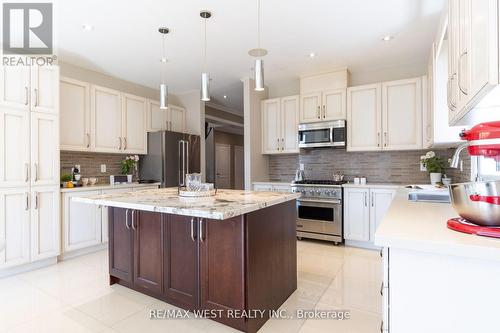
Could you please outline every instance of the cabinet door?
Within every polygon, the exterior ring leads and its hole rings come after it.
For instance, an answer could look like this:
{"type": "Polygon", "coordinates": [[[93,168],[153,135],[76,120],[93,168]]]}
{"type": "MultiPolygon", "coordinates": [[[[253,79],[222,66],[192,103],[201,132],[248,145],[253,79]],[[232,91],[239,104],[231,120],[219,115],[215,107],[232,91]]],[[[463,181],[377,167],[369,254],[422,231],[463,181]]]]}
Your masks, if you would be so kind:
{"type": "Polygon", "coordinates": [[[165,215],[165,234],[164,281],[164,294],[171,303],[184,308],[195,309],[198,307],[198,264],[199,260],[198,251],[198,219],[186,216],[176,215],[165,215]]]}
{"type": "Polygon", "coordinates": [[[134,281],[134,285],[151,291],[157,294],[161,294],[163,283],[162,279],[163,275],[161,262],[164,248],[163,215],[160,213],[136,210],[132,210],[130,214],[131,216],[130,224],[134,232],[134,265],[133,269],[134,281]]]}
{"type": "Polygon", "coordinates": [[[122,116],[120,92],[107,88],[96,86],[91,86],[91,137],[92,141],[91,148],[97,152],[114,152],[112,153],[122,152],[123,145],[122,130],[122,116]]]}
{"type": "Polygon", "coordinates": [[[253,186],[253,190],[256,191],[264,191],[269,192],[273,191],[273,187],[272,184],[254,184],[253,186]]]}
{"type": "Polygon", "coordinates": [[[20,189],[0,191],[0,242],[4,243],[4,248],[0,250],[0,268],[5,268],[28,263],[30,259],[30,205],[29,188],[18,188],[20,189]]]}
{"type": "Polygon", "coordinates": [[[323,92],[323,108],[322,112],[323,120],[331,120],[346,119],[346,89],[337,89],[335,90],[328,90],[323,92]]]}
{"type": "Polygon", "coordinates": [[[126,94],[123,94],[122,104],[123,106],[123,151],[127,153],[136,154],[147,154],[147,141],[146,118],[147,106],[144,98],[126,94]]]}
{"type": "Polygon", "coordinates": [[[448,59],[448,76],[449,74],[447,89],[447,96],[449,112],[449,121],[451,123],[458,113],[459,106],[458,105],[458,97],[459,93],[457,71],[458,73],[458,60],[460,52],[459,47],[459,0],[450,0],[448,3],[448,44],[449,48],[448,59]]]}
{"type": "Polygon", "coordinates": [[[383,115],[383,149],[392,150],[422,149],[422,83],[421,78],[407,79],[382,83],[383,93],[382,103],[383,115]]]}
{"type": "Polygon", "coordinates": [[[60,146],[61,150],[79,151],[89,151],[91,146],[90,127],[90,105],[89,84],[84,82],[79,81],[68,78],[61,78],[60,83],[60,146]]]}
{"type": "Polygon", "coordinates": [[[261,105],[262,107],[262,114],[261,112],[262,120],[262,154],[272,154],[280,152],[280,143],[281,134],[280,111],[280,99],[278,98],[276,99],[264,100],[261,105]]]}
{"type": "Polygon", "coordinates": [[[369,189],[362,189],[346,188],[344,194],[344,238],[348,240],[365,241],[369,241],[370,237],[370,226],[369,197],[369,189]]]}
{"type": "Polygon", "coordinates": [[[101,243],[101,213],[99,208],[95,205],[76,202],[72,202],[73,197],[100,195],[100,191],[79,191],[77,192],[67,192],[63,194],[63,217],[64,239],[64,250],[65,252],[97,245],[101,243]]]}
{"type": "Polygon", "coordinates": [[[131,210],[127,209],[110,207],[108,212],[109,216],[109,271],[111,275],[127,282],[132,283],[133,279],[133,232],[131,228],[131,210]]]}
{"type": "Polygon", "coordinates": [[[27,186],[30,182],[29,174],[30,162],[30,132],[29,113],[27,112],[14,109],[0,108],[0,187],[6,187],[27,186]]]}
{"type": "Polygon", "coordinates": [[[321,92],[312,93],[299,96],[301,101],[300,104],[300,123],[317,122],[322,120],[321,115],[322,95],[321,92]]]}
{"type": "Polygon", "coordinates": [[[55,185],[60,183],[59,175],[60,171],[59,164],[60,157],[59,152],[59,116],[40,113],[32,113],[31,118],[31,173],[32,185],[36,186],[41,185],[55,185]]]}
{"type": "Polygon", "coordinates": [[[185,131],[185,109],[180,107],[173,106],[169,106],[168,114],[169,118],[168,123],[168,127],[167,129],[171,131],[182,133],[185,131]]]}
{"type": "Polygon", "coordinates": [[[299,153],[298,142],[298,136],[299,114],[299,96],[292,96],[288,97],[281,98],[281,153],[299,153]]]}
{"type": "Polygon", "coordinates": [[[31,261],[34,261],[54,257],[60,254],[60,202],[59,186],[52,186],[50,187],[43,187],[37,188],[32,192],[31,229],[31,261]]]}
{"type": "Polygon", "coordinates": [[[0,105],[5,107],[21,109],[28,111],[30,106],[29,107],[30,91],[29,93],[30,85],[30,68],[27,66],[2,66],[0,69],[0,105]]]}
{"type": "MultiPolygon", "coordinates": [[[[221,310],[234,309],[240,310],[245,308],[245,264],[244,266],[245,258],[244,249],[245,245],[244,234],[244,216],[239,216],[222,221],[216,220],[208,220],[204,219],[200,221],[199,228],[200,260],[200,290],[201,294],[200,299],[200,307],[203,309],[221,310]]],[[[234,326],[244,330],[244,320],[225,318],[224,320],[230,321],[234,326]]]]}
{"type": "Polygon", "coordinates": [[[59,113],[59,66],[33,66],[31,69],[31,111],[55,114],[59,113]]]}
{"type": "Polygon", "coordinates": [[[347,92],[347,151],[368,151],[381,149],[381,134],[382,130],[381,109],[381,84],[374,84],[348,88],[347,92]]]}
{"type": "MultiPolygon", "coordinates": [[[[101,209],[101,242],[106,244],[109,240],[109,223],[108,208],[104,207],[99,209],[101,209]]],[[[131,188],[122,188],[118,189],[103,190],[101,194],[112,194],[125,193],[133,191],[133,189],[131,188]]]]}
{"type": "Polygon", "coordinates": [[[273,185],[272,187],[272,191],[275,192],[291,192],[291,186],[289,185],[273,185]]]}
{"type": "Polygon", "coordinates": [[[160,109],[160,105],[157,101],[149,100],[148,105],[148,118],[147,129],[152,132],[156,131],[165,130],[167,129],[167,110],[160,109]]]}
{"type": "Polygon", "coordinates": [[[385,189],[370,189],[370,241],[374,242],[374,234],[386,212],[387,212],[395,194],[395,190],[385,189]]]}

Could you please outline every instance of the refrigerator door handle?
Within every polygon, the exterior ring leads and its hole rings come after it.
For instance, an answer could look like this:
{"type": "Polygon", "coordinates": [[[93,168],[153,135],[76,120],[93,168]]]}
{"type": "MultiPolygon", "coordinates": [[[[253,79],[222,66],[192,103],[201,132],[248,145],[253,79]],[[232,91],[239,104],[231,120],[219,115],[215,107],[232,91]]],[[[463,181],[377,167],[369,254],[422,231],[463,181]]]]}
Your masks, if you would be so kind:
{"type": "Polygon", "coordinates": [[[186,156],[185,154],[186,158],[186,174],[189,173],[189,141],[185,141],[186,147],[185,145],[186,156]]]}
{"type": "Polygon", "coordinates": [[[178,154],[179,160],[178,158],[179,163],[179,167],[178,172],[179,173],[178,178],[179,186],[183,186],[183,182],[181,177],[182,173],[181,163],[183,163],[182,160],[182,150],[181,152],[182,146],[182,140],[179,140],[178,143],[178,154]]]}

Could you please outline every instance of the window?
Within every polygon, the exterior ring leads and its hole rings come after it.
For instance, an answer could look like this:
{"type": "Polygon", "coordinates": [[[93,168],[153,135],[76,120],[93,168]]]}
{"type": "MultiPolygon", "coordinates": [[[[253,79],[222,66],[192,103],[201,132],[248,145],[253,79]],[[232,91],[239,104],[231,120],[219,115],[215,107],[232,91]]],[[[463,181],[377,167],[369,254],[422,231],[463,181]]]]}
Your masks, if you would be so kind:
{"type": "Polygon", "coordinates": [[[500,161],[495,161],[495,159],[491,158],[477,157],[473,157],[471,161],[472,166],[472,170],[473,178],[476,173],[481,177],[486,180],[496,179],[500,179],[500,161]]]}

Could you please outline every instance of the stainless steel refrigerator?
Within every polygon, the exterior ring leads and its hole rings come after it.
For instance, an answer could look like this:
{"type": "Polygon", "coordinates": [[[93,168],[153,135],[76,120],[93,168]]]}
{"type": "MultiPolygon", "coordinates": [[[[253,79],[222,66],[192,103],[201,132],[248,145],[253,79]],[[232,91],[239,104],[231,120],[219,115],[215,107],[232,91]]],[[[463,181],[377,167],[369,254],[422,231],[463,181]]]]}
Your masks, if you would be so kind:
{"type": "Polygon", "coordinates": [[[148,154],[142,157],[139,162],[139,178],[143,181],[147,180],[161,182],[161,187],[169,187],[184,186],[185,176],[188,173],[200,172],[200,136],[168,131],[161,131],[148,133],[148,154]]]}

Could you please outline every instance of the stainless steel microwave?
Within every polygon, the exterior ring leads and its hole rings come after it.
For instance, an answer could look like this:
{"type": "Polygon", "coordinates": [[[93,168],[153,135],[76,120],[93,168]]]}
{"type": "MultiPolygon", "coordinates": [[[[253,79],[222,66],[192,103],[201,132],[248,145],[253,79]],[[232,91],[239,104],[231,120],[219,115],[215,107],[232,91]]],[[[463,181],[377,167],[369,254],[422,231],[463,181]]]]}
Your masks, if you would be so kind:
{"type": "Polygon", "coordinates": [[[329,147],[342,148],[346,147],[346,120],[335,120],[335,121],[315,123],[300,124],[298,130],[299,148],[329,147]]]}

